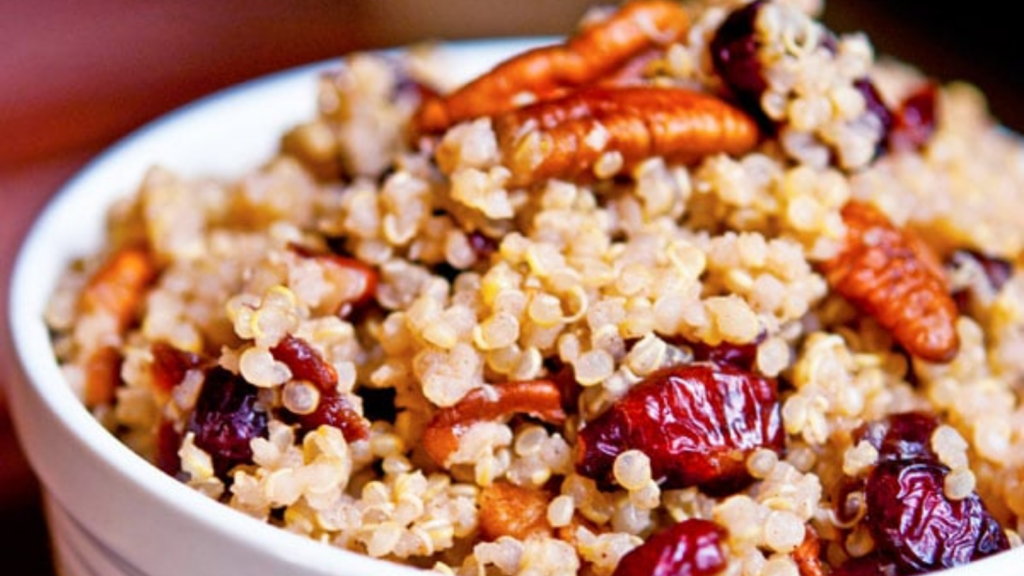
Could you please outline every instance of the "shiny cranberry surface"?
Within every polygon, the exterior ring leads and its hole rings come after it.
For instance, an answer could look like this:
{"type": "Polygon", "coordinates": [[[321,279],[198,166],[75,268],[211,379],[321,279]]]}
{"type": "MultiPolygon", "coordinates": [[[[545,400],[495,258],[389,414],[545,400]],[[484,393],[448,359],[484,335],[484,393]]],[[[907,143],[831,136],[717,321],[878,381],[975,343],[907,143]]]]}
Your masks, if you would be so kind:
{"type": "Polygon", "coordinates": [[[944,494],[943,485],[948,469],[942,465],[928,461],[909,461],[891,460],[880,463],[871,473],[866,484],[868,511],[864,520],[870,529],[878,552],[893,561],[900,575],[919,574],[965,564],[1009,548],[1009,544],[1004,531],[986,509],[979,496],[974,493],[960,500],[952,500],[944,494]]]}
{"type": "Polygon", "coordinates": [[[667,487],[699,486],[709,493],[720,494],[734,491],[751,480],[745,466],[745,456],[759,447],[782,451],[784,438],[775,382],[731,366],[697,363],[664,369],[649,376],[601,415],[580,430],[577,455],[577,471],[608,487],[615,482],[611,471],[617,455],[629,449],[638,449],[650,457],[653,475],[667,487]]]}
{"type": "Polygon", "coordinates": [[[700,519],[687,519],[657,533],[650,537],[647,541],[623,556],[612,576],[712,576],[721,572],[728,564],[721,544],[726,535],[725,530],[713,522],[700,519]]]}
{"type": "Polygon", "coordinates": [[[195,407],[188,419],[186,430],[195,434],[195,445],[211,455],[217,475],[224,478],[233,466],[251,462],[252,454],[250,443],[254,438],[267,436],[267,415],[257,403],[257,388],[248,383],[240,376],[218,366],[208,372],[195,407]]]}

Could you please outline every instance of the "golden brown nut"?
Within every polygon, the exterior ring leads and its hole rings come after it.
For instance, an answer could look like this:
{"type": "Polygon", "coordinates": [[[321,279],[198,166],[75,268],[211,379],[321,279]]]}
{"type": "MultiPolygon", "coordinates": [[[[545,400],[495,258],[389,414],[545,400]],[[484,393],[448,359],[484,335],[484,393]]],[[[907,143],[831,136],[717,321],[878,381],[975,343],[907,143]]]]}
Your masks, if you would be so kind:
{"type": "Polygon", "coordinates": [[[89,280],[80,297],[80,308],[84,314],[105,313],[114,318],[119,332],[123,332],[133,320],[144,295],[146,287],[155,279],[157,272],[157,265],[149,252],[140,248],[125,247],[113,253],[110,257],[89,280]]]}
{"type": "Polygon", "coordinates": [[[472,391],[456,404],[439,410],[425,428],[422,439],[422,445],[432,460],[441,466],[446,466],[448,458],[458,447],[459,438],[473,423],[489,420],[495,420],[516,414],[528,414],[549,423],[559,425],[564,423],[566,417],[562,405],[562,397],[559,387],[551,380],[533,380],[508,382],[491,386],[489,390],[479,388],[472,391]]]}
{"type": "Polygon", "coordinates": [[[792,556],[799,570],[800,576],[824,576],[821,557],[820,556],[820,544],[818,536],[814,529],[808,526],[805,534],[805,538],[801,544],[792,552],[792,556]]]}
{"type": "Polygon", "coordinates": [[[665,46],[682,37],[689,28],[688,18],[679,3],[667,0],[635,0],[626,4],[616,13],[604,21],[585,28],[566,43],[533,49],[501,63],[488,73],[474,80],[449,95],[425,100],[417,112],[414,122],[417,133],[440,132],[460,121],[497,114],[514,108],[522,94],[529,94],[538,99],[546,99],[567,89],[594,83],[653,47],[665,46]]]}
{"type": "Polygon", "coordinates": [[[927,245],[908,230],[899,230],[879,211],[865,202],[849,202],[841,212],[847,229],[844,246],[835,257],[821,264],[821,269],[832,288],[892,333],[897,342],[913,355],[932,362],[948,362],[955,356],[960,345],[955,325],[959,313],[949,293],[937,258],[927,245]]]}
{"type": "Polygon", "coordinates": [[[759,136],[757,123],[744,112],[711,95],[680,88],[630,87],[588,87],[557,99],[540,102],[496,116],[493,123],[505,163],[512,171],[511,184],[521,186],[549,178],[577,179],[592,176],[595,171],[602,177],[611,176],[647,158],[661,156],[672,162],[690,162],[715,153],[740,154],[756,146],[759,136]],[[598,166],[608,153],[618,154],[609,167],[598,166]]]}

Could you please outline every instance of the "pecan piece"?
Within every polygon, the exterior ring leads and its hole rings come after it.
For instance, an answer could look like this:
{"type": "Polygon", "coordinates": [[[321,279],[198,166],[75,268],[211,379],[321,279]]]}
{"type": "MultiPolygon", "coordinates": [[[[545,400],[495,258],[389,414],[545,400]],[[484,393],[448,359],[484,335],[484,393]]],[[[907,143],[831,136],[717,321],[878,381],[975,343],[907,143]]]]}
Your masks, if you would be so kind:
{"type": "Polygon", "coordinates": [[[543,99],[568,89],[592,83],[623,66],[652,47],[666,46],[681,38],[689,28],[689,19],[679,3],[666,0],[635,0],[628,3],[606,20],[587,27],[562,44],[537,48],[511,58],[447,96],[425,100],[413,120],[418,133],[440,132],[458,122],[478,117],[493,115],[514,108],[523,93],[532,93],[536,98],[543,99]]]}
{"type": "Polygon", "coordinates": [[[298,244],[292,243],[289,248],[296,254],[303,258],[314,259],[324,265],[323,270],[325,278],[334,288],[321,305],[331,310],[344,320],[357,315],[373,303],[379,279],[378,271],[368,264],[356,258],[329,252],[318,252],[298,244]]]}
{"type": "Polygon", "coordinates": [[[425,428],[422,439],[422,445],[433,461],[441,466],[445,466],[451,454],[457,450],[460,436],[474,423],[487,420],[494,420],[516,414],[527,414],[551,424],[559,425],[565,422],[566,415],[563,409],[561,391],[557,384],[549,380],[530,380],[509,382],[473,390],[455,405],[443,408],[437,412],[425,428]]]}
{"type": "Polygon", "coordinates": [[[792,553],[792,557],[798,568],[800,576],[824,576],[825,574],[821,558],[821,548],[819,539],[817,533],[812,527],[808,526],[805,533],[805,537],[803,541],[792,553]]]}
{"type": "Polygon", "coordinates": [[[662,156],[671,162],[689,162],[715,153],[740,154],[756,145],[759,135],[756,122],[744,112],[711,95],[680,88],[628,87],[588,87],[559,98],[540,102],[495,116],[493,124],[505,163],[512,172],[511,185],[523,186],[547,178],[579,178],[598,171],[594,168],[607,152],[619,153],[622,162],[608,177],[652,156],[662,156]]]}
{"type": "Polygon", "coordinates": [[[123,362],[123,358],[116,346],[102,346],[91,353],[85,362],[83,396],[83,401],[86,406],[91,407],[113,403],[115,396],[115,392],[121,381],[120,373],[123,362]]]}
{"type": "Polygon", "coordinates": [[[822,263],[821,269],[832,288],[893,333],[894,339],[912,355],[933,362],[947,362],[957,355],[959,340],[955,326],[958,315],[956,303],[948,292],[941,266],[936,256],[925,243],[910,231],[898,229],[879,211],[866,203],[850,202],[843,209],[842,216],[847,229],[844,245],[836,256],[822,263]]]}
{"type": "Polygon", "coordinates": [[[118,331],[123,332],[132,321],[143,298],[146,287],[154,280],[157,274],[157,266],[150,253],[142,248],[124,247],[113,253],[89,280],[80,297],[80,306],[84,313],[89,314],[100,312],[108,314],[115,319],[118,331]]]}
{"type": "Polygon", "coordinates": [[[547,520],[547,512],[549,495],[542,490],[523,487],[507,482],[497,482],[482,489],[479,498],[479,526],[484,540],[494,540],[502,536],[510,536],[523,541],[531,535],[551,535],[552,529],[547,520]]]}

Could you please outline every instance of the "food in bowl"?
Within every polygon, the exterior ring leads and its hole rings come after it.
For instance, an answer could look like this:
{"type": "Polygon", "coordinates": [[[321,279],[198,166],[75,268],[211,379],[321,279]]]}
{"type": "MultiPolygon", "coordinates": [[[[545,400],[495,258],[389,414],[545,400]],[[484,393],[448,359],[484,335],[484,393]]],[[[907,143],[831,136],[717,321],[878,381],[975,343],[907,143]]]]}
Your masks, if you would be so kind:
{"type": "Polygon", "coordinates": [[[1024,514],[1024,364],[1024,275],[1018,272],[1023,232],[1024,150],[1019,136],[1000,127],[971,86],[939,83],[907,64],[875,59],[866,36],[833,34],[815,18],[822,6],[793,0],[690,2],[637,0],[588,13],[566,39],[517,55],[457,87],[432,48],[352,55],[320,78],[317,114],[281,135],[279,152],[238,179],[186,177],[158,165],[110,212],[106,245],[70,266],[45,315],[67,380],[96,417],[135,452],[197,491],[255,518],[339,548],[450,574],[918,574],[978,561],[1019,546],[1024,514]]]}

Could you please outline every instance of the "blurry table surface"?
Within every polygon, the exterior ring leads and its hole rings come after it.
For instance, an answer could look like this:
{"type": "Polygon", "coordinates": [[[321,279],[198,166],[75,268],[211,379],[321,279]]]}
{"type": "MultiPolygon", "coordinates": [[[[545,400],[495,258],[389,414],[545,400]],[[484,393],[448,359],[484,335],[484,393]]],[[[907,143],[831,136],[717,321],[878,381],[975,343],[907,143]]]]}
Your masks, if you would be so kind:
{"type": "MultiPolygon", "coordinates": [[[[153,0],[144,3],[126,0],[36,0],[32,2],[5,2],[0,11],[0,292],[0,376],[11,363],[6,323],[7,279],[14,253],[34,214],[57,188],[97,153],[134,128],[197,97],[259,75],[359,49],[391,46],[429,39],[453,39],[505,35],[563,34],[570,30],[591,0],[449,0],[432,2],[425,0],[153,0]]],[[[996,117],[1018,132],[1024,130],[1024,73],[1016,67],[1024,54],[1006,7],[989,0],[966,3],[902,3],[865,0],[833,0],[826,5],[825,20],[837,33],[865,29],[878,53],[897,55],[942,80],[967,80],[982,88],[996,117]]],[[[0,523],[10,529],[0,573],[10,576],[48,576],[52,574],[45,525],[39,509],[38,489],[13,438],[0,393],[0,523]]]]}

